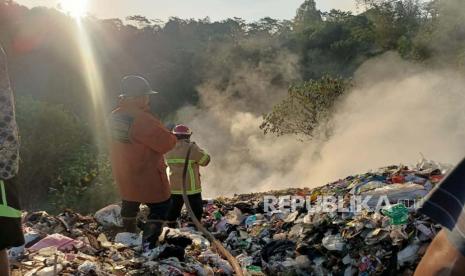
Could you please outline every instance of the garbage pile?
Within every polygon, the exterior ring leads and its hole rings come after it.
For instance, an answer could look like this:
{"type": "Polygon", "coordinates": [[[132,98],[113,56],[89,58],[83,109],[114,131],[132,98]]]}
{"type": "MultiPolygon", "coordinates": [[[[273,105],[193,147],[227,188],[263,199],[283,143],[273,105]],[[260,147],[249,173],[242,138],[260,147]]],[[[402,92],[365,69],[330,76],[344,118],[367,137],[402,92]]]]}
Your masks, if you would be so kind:
{"type": "MultiPolygon", "coordinates": [[[[239,261],[246,275],[357,275],[412,274],[429,244],[441,227],[416,211],[417,203],[442,179],[450,167],[430,161],[423,160],[415,166],[390,166],[363,174],[351,176],[315,189],[300,188],[264,193],[237,195],[232,198],[220,198],[205,201],[203,223],[214,235],[239,261]],[[273,211],[266,210],[266,197],[285,198],[285,196],[305,198],[307,202],[287,209],[280,208],[281,200],[271,202],[273,211]],[[329,211],[322,209],[316,211],[309,207],[328,197],[343,199],[337,206],[348,208],[329,211]],[[380,210],[358,210],[350,205],[350,198],[359,196],[366,206],[375,207],[382,197],[384,204],[380,210]]],[[[111,205],[99,211],[94,216],[84,216],[68,210],[57,216],[50,215],[45,212],[28,213],[24,218],[25,246],[11,249],[9,255],[13,262],[13,275],[39,276],[58,275],[232,275],[233,270],[228,262],[215,252],[208,240],[188,224],[187,214],[183,213],[179,229],[165,227],[158,248],[143,253],[140,234],[118,233],[121,225],[120,209],[119,205],[111,205]]]]}

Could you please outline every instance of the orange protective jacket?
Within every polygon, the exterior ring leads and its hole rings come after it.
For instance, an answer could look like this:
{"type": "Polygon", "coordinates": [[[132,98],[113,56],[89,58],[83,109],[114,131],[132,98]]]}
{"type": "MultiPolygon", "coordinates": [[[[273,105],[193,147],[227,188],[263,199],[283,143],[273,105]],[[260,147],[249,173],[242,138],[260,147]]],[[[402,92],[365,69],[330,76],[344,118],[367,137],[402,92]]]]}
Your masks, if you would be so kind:
{"type": "Polygon", "coordinates": [[[110,123],[112,140],[111,145],[111,158],[113,175],[118,186],[120,194],[123,200],[144,203],[158,203],[168,200],[171,195],[169,181],[167,175],[167,165],[163,155],[172,149],[176,144],[177,139],[172,133],[167,130],[157,118],[150,114],[148,106],[139,105],[134,103],[126,102],[122,102],[119,107],[112,112],[110,123]]]}

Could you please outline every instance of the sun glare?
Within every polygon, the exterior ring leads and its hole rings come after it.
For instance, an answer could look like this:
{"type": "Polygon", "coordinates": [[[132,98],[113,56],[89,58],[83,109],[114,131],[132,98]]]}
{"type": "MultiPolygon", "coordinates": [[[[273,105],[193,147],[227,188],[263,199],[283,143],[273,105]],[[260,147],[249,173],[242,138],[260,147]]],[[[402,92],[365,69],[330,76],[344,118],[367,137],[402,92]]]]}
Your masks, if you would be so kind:
{"type": "Polygon", "coordinates": [[[64,12],[68,13],[71,16],[78,19],[86,15],[87,9],[88,0],[62,0],[60,2],[61,8],[64,12]]]}

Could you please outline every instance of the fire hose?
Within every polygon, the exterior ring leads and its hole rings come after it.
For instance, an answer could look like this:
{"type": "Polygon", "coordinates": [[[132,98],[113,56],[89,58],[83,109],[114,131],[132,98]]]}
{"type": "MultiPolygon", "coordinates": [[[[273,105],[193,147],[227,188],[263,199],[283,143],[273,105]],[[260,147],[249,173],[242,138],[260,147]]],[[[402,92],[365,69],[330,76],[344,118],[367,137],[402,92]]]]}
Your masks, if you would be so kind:
{"type": "Polygon", "coordinates": [[[236,258],[208,231],[201,223],[197,218],[194,213],[191,207],[187,193],[187,173],[190,160],[191,147],[190,145],[187,152],[183,172],[183,181],[182,190],[183,194],[182,194],[185,206],[192,221],[199,231],[203,233],[213,246],[230,264],[235,272],[235,275],[242,276],[244,275],[241,267],[236,258]]]}

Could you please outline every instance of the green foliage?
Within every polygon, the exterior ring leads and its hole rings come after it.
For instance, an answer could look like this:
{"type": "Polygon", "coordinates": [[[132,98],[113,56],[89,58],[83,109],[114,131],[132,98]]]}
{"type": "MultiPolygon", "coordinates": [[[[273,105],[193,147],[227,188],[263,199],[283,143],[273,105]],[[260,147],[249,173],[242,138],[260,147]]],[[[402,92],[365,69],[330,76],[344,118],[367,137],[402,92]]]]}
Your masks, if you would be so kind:
{"type": "Polygon", "coordinates": [[[92,213],[105,206],[116,202],[119,198],[116,188],[113,184],[110,164],[107,155],[101,154],[95,157],[95,154],[91,154],[84,149],[82,151],[74,155],[74,159],[65,167],[63,167],[53,185],[55,188],[50,189],[51,193],[50,200],[51,206],[51,210],[57,212],[67,208],[78,210],[83,213],[92,213]]]}
{"type": "Polygon", "coordinates": [[[21,146],[20,153],[21,159],[19,177],[19,181],[23,197],[23,202],[26,203],[26,207],[34,207],[49,195],[48,190],[56,179],[60,176],[59,172],[63,166],[68,165],[74,154],[85,145],[89,145],[91,141],[85,126],[83,126],[79,119],[68,112],[61,105],[54,105],[40,101],[35,100],[29,97],[19,97],[16,102],[17,108],[17,120],[20,131],[21,139],[21,146]],[[34,193],[28,192],[32,188],[34,189],[34,193]]]}
{"type": "Polygon", "coordinates": [[[83,201],[88,190],[93,189],[95,185],[111,185],[111,174],[108,169],[108,165],[98,155],[89,129],[80,118],[67,111],[62,105],[54,105],[27,97],[18,97],[16,102],[17,110],[17,120],[21,137],[21,146],[20,153],[21,159],[20,170],[18,178],[24,207],[30,209],[60,210],[64,207],[73,207],[79,209],[83,207],[92,206],[100,202],[83,201]]]}
{"type": "Polygon", "coordinates": [[[303,4],[299,7],[296,13],[296,15],[294,19],[294,23],[295,27],[298,32],[302,31],[309,27],[320,24],[322,21],[321,11],[319,11],[316,7],[316,5],[315,0],[305,0],[303,4]]]}
{"type": "Polygon", "coordinates": [[[273,133],[278,135],[291,134],[306,135],[304,136],[312,137],[316,128],[327,120],[335,103],[344,93],[350,85],[350,82],[341,78],[333,78],[329,76],[325,76],[320,79],[307,81],[300,85],[295,85],[289,88],[288,97],[278,104],[274,106],[273,111],[264,116],[264,121],[261,127],[265,133],[273,133]]]}

